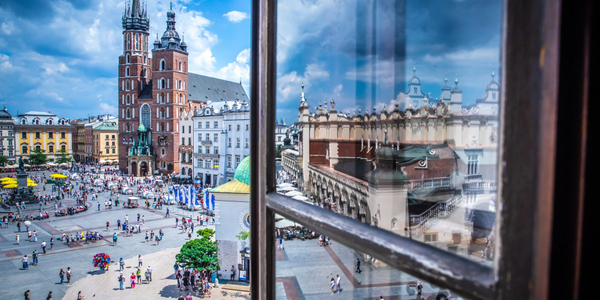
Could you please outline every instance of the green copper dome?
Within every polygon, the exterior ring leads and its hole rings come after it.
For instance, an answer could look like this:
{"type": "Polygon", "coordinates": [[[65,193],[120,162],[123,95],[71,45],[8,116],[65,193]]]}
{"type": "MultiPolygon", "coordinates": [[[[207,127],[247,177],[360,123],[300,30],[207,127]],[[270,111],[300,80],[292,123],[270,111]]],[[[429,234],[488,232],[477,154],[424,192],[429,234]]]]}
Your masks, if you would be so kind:
{"type": "Polygon", "coordinates": [[[236,169],[233,179],[249,185],[250,183],[250,156],[247,156],[247,157],[243,159],[236,169]]]}

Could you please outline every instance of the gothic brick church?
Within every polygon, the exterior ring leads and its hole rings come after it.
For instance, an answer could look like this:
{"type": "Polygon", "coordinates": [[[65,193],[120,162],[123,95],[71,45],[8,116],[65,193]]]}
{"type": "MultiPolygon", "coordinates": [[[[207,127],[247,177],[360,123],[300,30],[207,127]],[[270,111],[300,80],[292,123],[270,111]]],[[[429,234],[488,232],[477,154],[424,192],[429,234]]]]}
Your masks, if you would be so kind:
{"type": "Polygon", "coordinates": [[[142,176],[154,174],[171,174],[179,169],[180,132],[192,129],[180,127],[180,118],[185,112],[189,112],[210,102],[229,101],[248,102],[248,98],[241,84],[188,72],[188,51],[184,38],[180,36],[176,30],[175,14],[172,5],[167,13],[167,28],[159,40],[158,33],[153,45],[149,45],[149,33],[150,23],[147,7],[142,7],[139,0],[134,0],[126,6],[122,19],[123,33],[123,53],[119,58],[118,98],[119,104],[119,167],[122,172],[136,176],[142,176]],[[148,55],[151,47],[152,56],[148,55]]]}

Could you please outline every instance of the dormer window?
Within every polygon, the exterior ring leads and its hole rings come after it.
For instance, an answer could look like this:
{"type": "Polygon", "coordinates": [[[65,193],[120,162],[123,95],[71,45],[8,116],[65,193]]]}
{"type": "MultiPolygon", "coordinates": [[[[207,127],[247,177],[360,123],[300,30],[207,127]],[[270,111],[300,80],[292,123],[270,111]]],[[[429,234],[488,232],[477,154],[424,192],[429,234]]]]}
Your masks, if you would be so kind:
{"type": "Polygon", "coordinates": [[[53,120],[52,119],[48,119],[47,122],[48,125],[53,125],[53,120]]]}
{"type": "Polygon", "coordinates": [[[20,122],[23,126],[24,125],[27,124],[27,120],[24,118],[22,118],[20,122]]]}

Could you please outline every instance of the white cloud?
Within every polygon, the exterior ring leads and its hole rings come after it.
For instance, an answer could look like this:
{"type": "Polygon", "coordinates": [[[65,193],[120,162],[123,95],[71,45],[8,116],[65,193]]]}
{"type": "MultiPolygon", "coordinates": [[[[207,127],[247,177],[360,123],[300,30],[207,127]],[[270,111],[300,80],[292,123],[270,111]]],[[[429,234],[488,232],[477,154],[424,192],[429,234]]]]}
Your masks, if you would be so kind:
{"type": "Polygon", "coordinates": [[[52,75],[58,73],[64,73],[68,71],[69,71],[69,69],[64,63],[61,62],[57,63],[53,63],[55,64],[47,63],[42,64],[42,67],[47,75],[52,75]]]}
{"type": "Polygon", "coordinates": [[[454,64],[462,63],[466,63],[473,64],[481,61],[486,62],[494,61],[498,61],[499,57],[499,48],[477,48],[470,50],[461,50],[454,52],[447,53],[440,55],[433,55],[427,54],[422,58],[426,62],[433,63],[437,63],[443,61],[448,61],[454,64]]]}
{"type": "Polygon", "coordinates": [[[245,19],[249,18],[248,14],[244,12],[236,11],[231,11],[223,15],[224,16],[231,22],[236,23],[238,23],[245,19]]]}
{"type": "Polygon", "coordinates": [[[218,78],[235,82],[241,81],[244,88],[247,93],[249,92],[250,74],[250,67],[249,63],[250,53],[250,48],[241,51],[237,56],[235,61],[228,64],[224,67],[215,72],[204,74],[218,78]]]}
{"type": "Polygon", "coordinates": [[[118,111],[117,107],[112,105],[110,105],[106,103],[100,103],[100,109],[101,109],[103,113],[107,113],[113,115],[117,115],[118,111]]]}
{"type": "Polygon", "coordinates": [[[329,73],[323,64],[308,64],[306,67],[303,75],[299,75],[296,70],[282,76],[278,76],[277,83],[278,97],[277,101],[285,102],[291,99],[300,99],[301,87],[304,83],[305,89],[309,89],[312,83],[322,80],[326,80],[329,79],[329,73]]]}
{"type": "Polygon", "coordinates": [[[1,26],[0,26],[2,30],[5,34],[10,35],[14,32],[15,32],[15,28],[16,29],[13,22],[11,21],[5,21],[7,22],[2,22],[1,26]]]}

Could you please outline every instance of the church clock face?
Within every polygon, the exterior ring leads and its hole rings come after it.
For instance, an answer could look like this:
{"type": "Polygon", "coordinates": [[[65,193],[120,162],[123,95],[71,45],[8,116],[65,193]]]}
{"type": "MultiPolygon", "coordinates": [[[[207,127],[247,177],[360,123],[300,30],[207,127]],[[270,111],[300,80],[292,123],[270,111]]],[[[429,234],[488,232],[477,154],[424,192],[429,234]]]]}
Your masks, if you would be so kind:
{"type": "Polygon", "coordinates": [[[240,228],[241,226],[242,230],[249,230],[250,228],[250,217],[249,210],[244,210],[240,215],[240,220],[239,218],[240,224],[240,228]]]}

